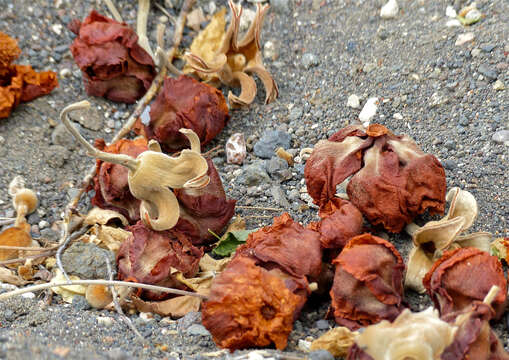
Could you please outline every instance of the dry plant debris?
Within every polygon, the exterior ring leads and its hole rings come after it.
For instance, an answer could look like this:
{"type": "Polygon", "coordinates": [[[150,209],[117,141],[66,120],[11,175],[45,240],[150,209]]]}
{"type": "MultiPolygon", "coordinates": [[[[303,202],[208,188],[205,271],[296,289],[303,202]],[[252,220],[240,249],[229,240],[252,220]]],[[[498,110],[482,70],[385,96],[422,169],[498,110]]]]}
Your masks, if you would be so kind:
{"type": "Polygon", "coordinates": [[[332,302],[330,311],[338,324],[345,326],[352,330],[385,320],[393,321],[404,309],[403,300],[403,274],[405,267],[400,254],[392,244],[385,240],[369,234],[363,234],[353,238],[348,242],[343,250],[333,262],[336,267],[333,286],[330,292],[332,302]]]}
{"type": "Polygon", "coordinates": [[[263,64],[263,59],[260,48],[260,36],[262,23],[269,6],[257,4],[257,9],[255,17],[245,35],[239,40],[240,19],[242,12],[242,7],[229,1],[232,17],[226,33],[224,33],[225,15],[224,9],[215,14],[211,22],[195,39],[191,45],[190,52],[186,57],[188,67],[183,71],[194,72],[204,80],[211,82],[219,81],[228,86],[242,88],[239,97],[229,91],[228,98],[231,108],[248,106],[253,102],[257,92],[256,84],[251,75],[257,75],[263,82],[266,94],[265,103],[269,103],[277,99],[278,91],[276,83],[263,64]]]}
{"type": "Polygon", "coordinates": [[[437,260],[424,278],[423,283],[429,295],[442,315],[462,310],[475,301],[480,301],[485,297],[492,286],[498,286],[501,290],[491,304],[496,313],[497,319],[504,311],[506,306],[507,292],[507,283],[502,266],[498,258],[476,248],[460,248],[455,250],[445,252],[441,258],[437,260]]]}
{"type": "Polygon", "coordinates": [[[40,96],[48,94],[58,85],[57,74],[51,71],[39,72],[34,71],[30,65],[17,65],[12,63],[21,53],[16,40],[4,33],[0,31],[0,118],[4,118],[8,117],[14,108],[21,102],[28,102],[40,96]]]}
{"type": "Polygon", "coordinates": [[[185,128],[192,130],[198,135],[202,146],[206,145],[218,135],[226,124],[229,118],[228,108],[222,92],[212,86],[199,82],[189,76],[181,76],[177,79],[167,77],[164,81],[162,89],[150,109],[150,121],[146,123],[140,120],[135,126],[135,130],[149,140],[153,139],[158,141],[164,151],[169,153],[184,149],[187,145],[187,138],[178,130],[185,128]]]}
{"type": "Polygon", "coordinates": [[[443,167],[433,155],[424,153],[411,138],[405,135],[394,135],[385,126],[373,123],[366,128],[354,125],[348,126],[334,134],[327,140],[322,140],[317,143],[305,167],[305,175],[308,192],[318,206],[322,206],[336,195],[336,187],[351,176],[347,186],[347,192],[350,200],[373,225],[381,224],[390,232],[399,232],[417,215],[427,210],[431,213],[443,213],[445,204],[446,181],[443,167]]]}
{"type": "Polygon", "coordinates": [[[149,88],[155,76],[155,65],[151,55],[144,50],[138,43],[138,35],[124,23],[119,22],[104,16],[93,10],[83,21],[73,20],[69,25],[69,29],[77,35],[71,46],[71,52],[82,73],[86,91],[90,95],[104,97],[110,100],[118,102],[133,103],[145,94],[149,88]]]}
{"type": "Polygon", "coordinates": [[[454,187],[447,194],[446,200],[450,203],[448,212],[443,218],[437,221],[431,221],[420,227],[412,223],[406,226],[406,230],[412,237],[414,245],[408,257],[407,271],[405,277],[405,286],[413,289],[421,293],[426,292],[422,281],[424,276],[431,268],[434,262],[441,257],[443,252],[447,250],[452,250],[459,247],[475,247],[484,251],[489,251],[492,236],[490,233],[480,232],[469,234],[464,234],[465,231],[469,229],[477,217],[478,213],[478,208],[477,203],[472,194],[467,191],[454,187]]]}

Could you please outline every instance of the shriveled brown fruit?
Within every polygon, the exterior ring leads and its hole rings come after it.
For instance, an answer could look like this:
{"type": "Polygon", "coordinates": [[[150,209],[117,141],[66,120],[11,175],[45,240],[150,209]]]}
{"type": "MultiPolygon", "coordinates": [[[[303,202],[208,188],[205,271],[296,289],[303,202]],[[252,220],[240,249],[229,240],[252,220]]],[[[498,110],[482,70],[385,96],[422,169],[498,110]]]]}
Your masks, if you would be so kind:
{"type": "Polygon", "coordinates": [[[404,310],[403,299],[403,274],[405,266],[401,256],[394,246],[386,240],[367,234],[362,234],[351,239],[340,254],[333,262],[336,266],[334,281],[330,294],[332,299],[331,312],[334,316],[336,323],[354,330],[364,326],[376,323],[384,319],[392,321],[404,310]]]}
{"type": "Polygon", "coordinates": [[[220,233],[228,223],[234,214],[236,200],[227,198],[220,178],[216,168],[211,160],[207,158],[209,182],[208,185],[200,189],[175,189],[174,191],[179,203],[180,211],[180,216],[174,230],[185,234],[191,241],[195,245],[201,245],[208,244],[217,240],[210,232],[220,233]]]}
{"type": "Polygon", "coordinates": [[[193,130],[198,136],[203,147],[218,135],[226,124],[229,118],[228,107],[221,91],[211,86],[187,76],[180,76],[177,80],[169,77],[164,80],[163,88],[151,106],[149,123],[145,124],[140,121],[136,126],[136,131],[142,134],[148,139],[154,139],[158,141],[164,151],[171,153],[188,147],[188,139],[178,130],[185,128],[193,130]]]}
{"type": "MultiPolygon", "coordinates": [[[[93,180],[95,195],[91,200],[92,204],[103,209],[108,209],[117,211],[124,215],[132,224],[140,219],[139,209],[140,205],[140,200],[136,199],[130,192],[128,182],[128,169],[121,165],[96,160],[96,174],[93,180]]],[[[147,140],[141,137],[134,140],[122,139],[112,144],[107,146],[102,138],[95,141],[95,147],[101,150],[109,153],[122,154],[128,155],[135,158],[141,153],[148,150],[147,140]]]]}
{"type": "Polygon", "coordinates": [[[274,218],[272,225],[264,227],[257,231],[250,234],[245,244],[237,249],[237,256],[248,256],[256,259],[259,265],[269,268],[278,267],[294,277],[306,277],[311,280],[316,280],[320,274],[321,270],[321,251],[319,238],[319,234],[313,230],[307,229],[298,223],[294,221],[287,212],[282,215],[274,218]]]}
{"type": "Polygon", "coordinates": [[[269,6],[257,4],[257,11],[251,25],[242,38],[239,36],[242,7],[229,0],[229,4],[232,14],[231,21],[225,34],[219,29],[224,22],[224,12],[214,16],[212,28],[204,30],[215,34],[200,34],[191,46],[191,53],[186,56],[188,68],[183,70],[190,72],[194,71],[203,79],[209,81],[217,80],[228,86],[241,88],[239,96],[235,95],[230,91],[228,95],[229,104],[232,108],[247,106],[253,102],[257,92],[257,87],[252,75],[257,75],[263,83],[266,92],[265,103],[270,103],[278,97],[278,88],[276,82],[264,66],[260,46],[260,37],[262,23],[269,6]],[[220,40],[222,44],[217,48],[208,44],[215,41],[220,40]]]}
{"type": "Polygon", "coordinates": [[[423,282],[429,295],[440,312],[442,316],[452,312],[460,311],[467,307],[474,301],[482,301],[494,284],[501,289],[491,304],[496,313],[495,319],[500,317],[505,309],[507,297],[507,283],[501,263],[496,257],[476,248],[460,248],[455,250],[445,252],[441,258],[434,263],[432,268],[425,276],[423,282]]]}
{"type": "Polygon", "coordinates": [[[277,349],[284,349],[287,344],[287,339],[292,329],[294,321],[302,304],[302,297],[294,294],[286,285],[284,280],[265,269],[256,265],[255,260],[244,256],[237,256],[218,277],[214,280],[209,298],[202,306],[202,323],[211,333],[216,344],[221,347],[232,350],[254,347],[264,347],[274,344],[277,349]]]}
{"type": "Polygon", "coordinates": [[[338,198],[333,198],[321,207],[319,211],[320,221],[316,222],[312,222],[307,226],[311,229],[320,233],[320,238],[321,246],[326,249],[342,249],[351,238],[358,235],[362,232],[363,219],[362,215],[358,209],[348,201],[338,198]]]}
{"type": "MultiPolygon", "coordinates": [[[[165,231],[155,231],[148,228],[141,222],[126,228],[133,234],[121,246],[117,254],[118,276],[121,280],[128,279],[143,283],[183,289],[186,289],[174,276],[174,271],[180,271],[187,277],[193,277],[198,270],[199,262],[204,250],[196,248],[183,234],[171,230],[165,231]]],[[[150,292],[144,290],[140,296],[143,300],[161,300],[169,298],[169,294],[150,292]]]]}
{"type": "Polygon", "coordinates": [[[90,95],[104,97],[113,101],[129,103],[133,103],[145,94],[155,76],[155,65],[152,58],[138,43],[138,36],[127,24],[118,22],[102,15],[93,9],[83,22],[75,20],[70,23],[69,29],[77,35],[70,48],[73,56],[82,73],[86,91],[90,95]]]}
{"type": "Polygon", "coordinates": [[[408,135],[396,136],[381,124],[374,124],[365,128],[361,126],[349,126],[332,135],[329,139],[318,142],[305,167],[305,175],[308,192],[316,204],[322,206],[334,197],[338,185],[352,176],[347,186],[347,192],[350,200],[373,225],[381,224],[390,232],[398,232],[417,215],[427,210],[431,213],[443,213],[445,205],[445,196],[446,186],[444,169],[434,156],[423,152],[408,135]]]}
{"type": "Polygon", "coordinates": [[[97,285],[88,285],[86,291],[85,295],[86,299],[91,306],[98,309],[102,309],[104,308],[113,301],[113,298],[110,290],[107,286],[103,285],[97,285]]]}
{"type": "Polygon", "coordinates": [[[34,71],[32,67],[28,65],[15,65],[10,63],[17,58],[21,52],[17,44],[16,40],[4,33],[0,32],[0,118],[8,117],[14,108],[21,102],[27,102],[37,97],[48,94],[59,84],[55,73],[51,71],[39,72],[34,71]]]}

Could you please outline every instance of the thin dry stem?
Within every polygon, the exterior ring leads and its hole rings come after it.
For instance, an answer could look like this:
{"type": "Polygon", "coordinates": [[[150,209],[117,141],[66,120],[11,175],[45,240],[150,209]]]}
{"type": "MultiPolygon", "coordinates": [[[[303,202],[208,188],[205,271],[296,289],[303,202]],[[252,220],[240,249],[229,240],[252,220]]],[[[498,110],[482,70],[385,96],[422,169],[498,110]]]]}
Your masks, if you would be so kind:
{"type": "Polygon", "coordinates": [[[7,265],[17,263],[23,263],[27,260],[31,260],[54,255],[56,251],[52,250],[47,252],[35,255],[33,255],[25,257],[13,259],[2,261],[0,261],[0,265],[7,265]]]}
{"type": "Polygon", "coordinates": [[[488,293],[483,300],[483,303],[490,305],[498,294],[500,290],[499,286],[493,285],[490,289],[488,293]]]}
{"type": "Polygon", "coordinates": [[[53,247],[49,248],[39,247],[24,247],[14,246],[0,245],[0,249],[10,250],[14,250],[33,251],[47,251],[54,250],[58,249],[58,246],[53,247]]]}
{"type": "Polygon", "coordinates": [[[285,209],[277,208],[268,207],[254,206],[250,206],[236,205],[236,208],[243,209],[263,210],[272,211],[282,211],[285,209]]]}
{"type": "Polygon", "coordinates": [[[55,287],[75,285],[94,285],[117,286],[124,286],[137,288],[174,294],[179,295],[194,296],[203,299],[207,299],[207,297],[201,294],[187,291],[140,283],[119,281],[99,280],[72,280],[68,282],[50,283],[41,284],[30,286],[0,294],[0,300],[4,300],[24,293],[37,291],[55,287]]]}
{"type": "Polygon", "coordinates": [[[147,35],[146,36],[147,30],[147,23],[148,15],[150,7],[150,0],[138,0],[137,26],[138,43],[154,60],[154,54],[150,46],[147,35]]]}
{"type": "Polygon", "coordinates": [[[161,5],[159,3],[155,2],[154,5],[166,16],[167,16],[170,21],[174,24],[176,23],[176,19],[161,5]]]}
{"type": "Polygon", "coordinates": [[[114,19],[119,22],[123,22],[123,20],[121,16],[116,7],[112,1],[113,0],[104,0],[104,2],[108,8],[108,9],[111,13],[114,19]]]}

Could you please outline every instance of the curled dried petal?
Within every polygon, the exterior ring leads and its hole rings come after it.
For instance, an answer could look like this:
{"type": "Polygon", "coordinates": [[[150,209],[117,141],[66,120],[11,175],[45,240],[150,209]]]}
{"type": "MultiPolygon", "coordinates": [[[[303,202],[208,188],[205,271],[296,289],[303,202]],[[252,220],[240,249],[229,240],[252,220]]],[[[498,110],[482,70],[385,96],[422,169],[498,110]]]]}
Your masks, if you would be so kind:
{"type": "Polygon", "coordinates": [[[455,250],[445,252],[441,258],[435,262],[433,266],[424,278],[423,283],[435,305],[443,315],[466,308],[474,299],[481,302],[494,284],[501,289],[492,305],[499,317],[503,311],[506,303],[507,283],[500,261],[494,256],[475,248],[460,248],[455,250]]]}
{"type": "Polygon", "coordinates": [[[404,266],[401,256],[394,246],[385,240],[368,234],[362,234],[351,239],[340,254],[333,262],[336,266],[333,286],[330,292],[332,300],[331,309],[337,323],[354,330],[364,326],[378,322],[383,319],[394,320],[404,308],[402,303],[403,297],[403,289],[402,285],[404,266]]]}
{"type": "Polygon", "coordinates": [[[253,347],[264,347],[274,344],[279,349],[284,349],[287,344],[287,339],[298,311],[302,305],[302,297],[294,294],[285,284],[284,280],[261,267],[255,266],[255,260],[238,255],[214,281],[209,298],[202,306],[202,318],[203,324],[211,333],[215,342],[218,346],[232,350],[253,347]]]}

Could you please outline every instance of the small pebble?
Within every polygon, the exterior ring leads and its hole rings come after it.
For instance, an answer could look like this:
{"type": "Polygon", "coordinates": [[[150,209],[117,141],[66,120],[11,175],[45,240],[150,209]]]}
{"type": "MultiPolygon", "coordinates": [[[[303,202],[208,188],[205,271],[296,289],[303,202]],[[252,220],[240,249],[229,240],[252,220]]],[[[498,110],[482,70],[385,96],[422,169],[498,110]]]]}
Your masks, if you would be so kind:
{"type": "Polygon", "coordinates": [[[35,293],[31,292],[26,292],[28,293],[24,293],[20,296],[23,298],[28,299],[34,299],[35,297],[35,293]]]}
{"type": "Polygon", "coordinates": [[[498,75],[498,74],[495,68],[493,68],[490,64],[486,63],[482,63],[478,68],[478,72],[485,76],[486,78],[490,80],[494,80],[497,79],[498,75]]]}
{"type": "Polygon", "coordinates": [[[363,124],[365,126],[369,125],[370,120],[374,117],[377,111],[377,106],[378,98],[374,97],[367,99],[366,103],[361,111],[359,115],[359,119],[363,124]]]}
{"type": "Polygon", "coordinates": [[[385,19],[389,19],[394,18],[398,14],[399,8],[398,4],[396,0],[390,0],[383,6],[382,7],[380,13],[381,18],[385,19]]]}
{"type": "Polygon", "coordinates": [[[71,76],[72,74],[71,70],[68,68],[62,68],[64,69],[60,70],[59,74],[61,78],[67,78],[71,76]]]}
{"type": "Polygon", "coordinates": [[[501,144],[505,144],[508,145],[509,143],[509,130],[502,130],[495,132],[492,137],[492,140],[497,143],[501,144]]]}
{"type": "Polygon", "coordinates": [[[97,321],[99,325],[102,325],[106,327],[111,327],[113,324],[113,319],[110,317],[103,316],[99,316],[98,318],[97,316],[97,321]]]}
{"type": "Polygon", "coordinates": [[[319,65],[319,58],[315,55],[311,53],[305,53],[302,57],[301,61],[305,69],[308,69],[315,66],[319,65]]]}
{"type": "Polygon", "coordinates": [[[202,325],[200,324],[193,324],[186,329],[186,333],[189,335],[202,336],[210,336],[210,332],[202,325]]]}
{"type": "Polygon", "coordinates": [[[473,41],[475,37],[473,32],[468,32],[470,33],[466,33],[458,35],[458,37],[455,43],[456,46],[460,46],[468,42],[473,41]]]}
{"type": "Polygon", "coordinates": [[[274,42],[270,41],[266,41],[263,48],[263,54],[265,58],[274,60],[277,56],[277,51],[274,42]]]}
{"type": "Polygon", "coordinates": [[[493,83],[493,89],[497,91],[500,91],[505,90],[505,84],[499,79],[493,83]]]}
{"type": "Polygon", "coordinates": [[[353,94],[349,96],[347,102],[347,106],[352,107],[350,108],[358,109],[360,106],[360,101],[359,97],[355,94],[353,94]]]}
{"type": "Polygon", "coordinates": [[[456,18],[457,14],[457,13],[454,8],[450,5],[449,4],[446,8],[446,16],[452,18],[456,18]]]}
{"type": "Polygon", "coordinates": [[[394,113],[393,116],[394,119],[398,120],[402,120],[403,118],[402,114],[398,113],[394,113]]]}

